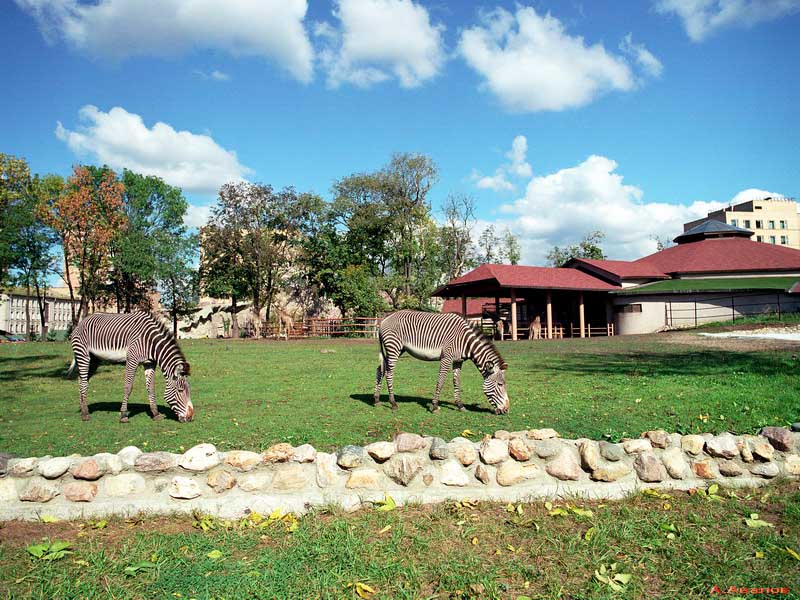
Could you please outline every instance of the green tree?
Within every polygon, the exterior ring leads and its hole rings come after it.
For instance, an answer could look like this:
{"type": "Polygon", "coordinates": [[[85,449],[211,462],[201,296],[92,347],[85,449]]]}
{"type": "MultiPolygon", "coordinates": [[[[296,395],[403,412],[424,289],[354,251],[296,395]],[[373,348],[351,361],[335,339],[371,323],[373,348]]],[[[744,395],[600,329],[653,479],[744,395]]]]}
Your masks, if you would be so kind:
{"type": "Polygon", "coordinates": [[[446,200],[443,209],[445,223],[441,226],[439,236],[441,253],[440,257],[442,270],[447,281],[458,277],[468,270],[476,266],[476,255],[477,251],[472,241],[472,231],[477,220],[475,216],[475,200],[472,196],[450,194],[446,200]]]}
{"type": "Polygon", "coordinates": [[[600,231],[589,232],[578,244],[564,247],[554,246],[546,256],[547,261],[551,266],[560,267],[573,258],[601,259],[605,259],[605,255],[600,245],[605,237],[604,233],[600,231]]]}
{"type": "Polygon", "coordinates": [[[177,339],[178,333],[178,319],[194,311],[197,305],[199,276],[197,269],[193,268],[198,252],[197,236],[188,234],[185,227],[180,230],[175,231],[170,238],[165,238],[163,242],[156,250],[156,278],[161,296],[161,303],[169,311],[173,328],[173,334],[177,339]]]}
{"type": "Polygon", "coordinates": [[[335,291],[332,295],[332,300],[342,311],[343,315],[350,316],[377,316],[386,309],[386,305],[380,294],[380,290],[377,285],[376,281],[365,265],[349,265],[337,274],[338,280],[335,291]]]}
{"type": "Polygon", "coordinates": [[[521,256],[521,249],[519,241],[510,230],[511,229],[506,228],[502,240],[502,251],[505,262],[512,265],[516,265],[519,263],[521,256]]]}
{"type": "Polygon", "coordinates": [[[19,257],[19,233],[28,216],[29,203],[33,182],[27,162],[22,158],[0,153],[0,286],[8,285],[11,281],[11,271],[19,257]]]}

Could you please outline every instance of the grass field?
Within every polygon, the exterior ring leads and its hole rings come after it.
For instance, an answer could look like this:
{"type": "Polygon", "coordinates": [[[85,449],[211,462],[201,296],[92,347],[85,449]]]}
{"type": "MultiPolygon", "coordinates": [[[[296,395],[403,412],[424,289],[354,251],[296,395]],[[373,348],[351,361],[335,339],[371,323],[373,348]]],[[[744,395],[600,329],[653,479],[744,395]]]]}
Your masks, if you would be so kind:
{"type": "MultiPolygon", "coordinates": [[[[675,342],[669,335],[528,343],[502,343],[498,347],[510,366],[507,374],[511,403],[510,416],[494,416],[480,391],[480,375],[470,363],[465,364],[462,381],[466,413],[454,410],[451,383],[445,385],[441,413],[431,415],[429,408],[438,366],[403,356],[398,365],[395,380],[399,410],[371,406],[377,353],[375,340],[315,340],[286,342],[203,340],[181,342],[192,367],[192,395],[197,415],[193,423],[179,424],[166,406],[160,408],[169,418],[156,423],[149,418],[142,371],[138,374],[132,397],[130,424],[118,424],[123,384],[123,366],[103,365],[89,383],[90,422],[79,420],[78,382],[62,376],[70,360],[69,346],[63,343],[0,344],[0,451],[39,456],[114,451],[126,445],[177,452],[200,442],[212,442],[222,449],[261,449],[279,441],[311,443],[321,450],[390,438],[396,431],[407,430],[451,438],[467,428],[477,433],[551,426],[566,437],[617,438],[656,428],[682,432],[716,431],[753,432],[763,425],[785,425],[800,418],[800,375],[796,350],[733,351],[675,342]]],[[[157,394],[162,405],[163,378],[158,374],[157,394]]]]}
{"type": "MultiPolygon", "coordinates": [[[[723,597],[711,593],[714,585],[727,592],[730,586],[789,588],[789,594],[730,594],[725,598],[800,598],[800,495],[796,484],[781,483],[751,494],[740,490],[734,498],[721,489],[719,501],[679,492],[663,498],[642,495],[611,503],[581,502],[582,515],[553,516],[542,502],[515,507],[512,514],[505,506],[493,504],[407,507],[384,513],[368,509],[350,515],[320,511],[301,518],[294,533],[282,522],[266,528],[228,526],[218,521],[203,521],[216,529],[205,532],[193,526],[192,518],[163,518],[150,521],[114,520],[108,523],[10,523],[0,529],[0,598],[70,598],[269,599],[357,598],[356,584],[365,598],[382,599],[562,599],[566,600],[657,598],[667,600],[723,597]],[[43,538],[71,543],[68,556],[52,561],[31,557],[25,549],[43,538]],[[617,591],[594,576],[602,567],[628,581],[617,591]],[[760,527],[747,526],[745,519],[756,512],[760,527]]],[[[556,502],[550,510],[568,505],[556,502]]]]}

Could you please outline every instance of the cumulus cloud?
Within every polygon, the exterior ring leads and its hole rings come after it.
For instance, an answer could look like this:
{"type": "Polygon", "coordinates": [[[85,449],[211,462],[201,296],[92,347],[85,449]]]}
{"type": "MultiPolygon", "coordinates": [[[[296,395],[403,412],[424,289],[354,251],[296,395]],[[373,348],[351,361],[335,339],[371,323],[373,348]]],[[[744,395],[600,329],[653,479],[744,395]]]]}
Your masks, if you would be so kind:
{"type": "MultiPolygon", "coordinates": [[[[601,94],[613,91],[630,91],[636,87],[637,79],[631,66],[624,56],[609,53],[601,43],[588,45],[581,36],[570,36],[561,22],[550,14],[540,15],[532,7],[518,7],[514,15],[501,7],[482,15],[481,24],[465,30],[460,37],[459,52],[469,65],[484,78],[483,87],[495,95],[508,109],[521,112],[556,111],[586,105],[601,94]]],[[[641,65],[640,56],[651,59],[650,69],[659,61],[640,44],[636,60],[641,65]]],[[[650,70],[645,67],[645,74],[651,74],[650,70]]]]}
{"type": "Polygon", "coordinates": [[[105,113],[93,105],[86,105],[79,112],[80,125],[77,130],[66,129],[59,120],[55,133],[77,155],[90,157],[97,162],[119,170],[126,168],[141,173],[160,177],[170,184],[180,187],[185,191],[203,194],[215,194],[223,183],[242,179],[253,171],[240,163],[235,152],[221,147],[208,135],[176,130],[166,123],[158,122],[148,129],[141,117],[117,106],[105,113]]]}
{"type": "Polygon", "coordinates": [[[227,73],[217,70],[212,70],[211,72],[207,72],[200,70],[195,70],[193,73],[202,79],[222,82],[224,81],[228,81],[232,78],[227,73]]]}
{"type": "Polygon", "coordinates": [[[313,77],[313,50],[303,23],[307,9],[307,0],[227,0],[223,5],[215,0],[101,0],[86,4],[77,0],[16,0],[17,4],[36,19],[45,38],[52,42],[60,38],[73,47],[95,57],[119,60],[134,56],[166,56],[182,54],[198,48],[221,50],[236,56],[260,56],[276,62],[298,80],[308,83],[313,77]]]}
{"type": "Polygon", "coordinates": [[[320,61],[327,74],[328,85],[335,88],[344,83],[365,87],[396,77],[402,87],[409,88],[418,86],[438,75],[445,58],[442,35],[444,25],[433,24],[425,7],[410,0],[337,0],[332,14],[339,21],[336,27],[325,21],[315,25],[315,35],[321,42],[320,61]]]}
{"type": "Polygon", "coordinates": [[[527,161],[527,140],[525,136],[519,135],[513,139],[511,149],[505,155],[509,160],[509,162],[497,168],[493,176],[485,176],[473,171],[472,178],[477,188],[499,191],[514,191],[517,187],[509,180],[509,176],[524,178],[532,177],[532,167],[527,161]]]}
{"type": "Polygon", "coordinates": [[[607,234],[603,246],[610,259],[635,259],[656,251],[656,238],[671,239],[683,231],[683,223],[705,216],[708,212],[725,205],[720,202],[695,201],[689,204],[675,204],[643,201],[644,193],[641,188],[624,182],[623,176],[617,172],[617,163],[607,157],[592,155],[580,164],[541,176],[532,177],[522,197],[501,207],[501,214],[496,226],[509,228],[519,237],[523,250],[523,263],[544,265],[546,253],[555,245],[563,246],[576,243],[587,233],[598,230],[607,234]]]}
{"type": "Polygon", "coordinates": [[[693,41],[700,42],[718,30],[729,27],[752,27],[760,23],[772,20],[800,11],[800,0],[656,0],[655,9],[662,14],[674,14],[682,20],[687,34],[693,41]]]}
{"type": "Polygon", "coordinates": [[[642,44],[634,43],[632,34],[628,33],[623,39],[619,46],[620,50],[633,58],[647,75],[654,78],[658,78],[662,74],[663,66],[661,62],[642,44]]]}
{"type": "Polygon", "coordinates": [[[200,228],[207,224],[211,213],[211,207],[208,205],[198,205],[190,203],[184,218],[184,222],[187,226],[199,229],[200,228]]]}

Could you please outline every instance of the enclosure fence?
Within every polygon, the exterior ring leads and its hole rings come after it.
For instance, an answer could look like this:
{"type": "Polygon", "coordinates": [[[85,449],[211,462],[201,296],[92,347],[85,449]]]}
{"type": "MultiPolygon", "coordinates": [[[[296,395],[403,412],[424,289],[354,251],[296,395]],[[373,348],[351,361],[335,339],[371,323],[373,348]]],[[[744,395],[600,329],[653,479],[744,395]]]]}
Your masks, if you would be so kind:
{"type": "Polygon", "coordinates": [[[777,293],[768,294],[756,292],[747,294],[736,294],[729,297],[721,296],[691,301],[666,301],[665,306],[665,321],[668,327],[681,328],[696,326],[706,323],[721,321],[735,321],[742,318],[754,316],[769,316],[773,315],[779,318],[788,313],[795,313],[800,312],[800,298],[789,298],[785,294],[777,293]]]}
{"type": "Polygon", "coordinates": [[[291,339],[315,337],[375,337],[377,333],[377,328],[380,322],[381,317],[355,317],[351,318],[308,318],[294,322],[293,327],[288,330],[280,324],[267,324],[263,326],[263,336],[268,337],[283,337],[291,339]]]}

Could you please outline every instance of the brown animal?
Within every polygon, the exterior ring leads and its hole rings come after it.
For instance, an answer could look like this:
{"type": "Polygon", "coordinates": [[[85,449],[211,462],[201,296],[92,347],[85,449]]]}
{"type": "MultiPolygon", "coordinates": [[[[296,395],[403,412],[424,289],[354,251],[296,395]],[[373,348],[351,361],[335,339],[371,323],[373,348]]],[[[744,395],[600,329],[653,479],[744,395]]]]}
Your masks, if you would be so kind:
{"type": "Polygon", "coordinates": [[[541,318],[537,315],[534,320],[531,326],[532,335],[532,339],[541,339],[541,318]]]}

